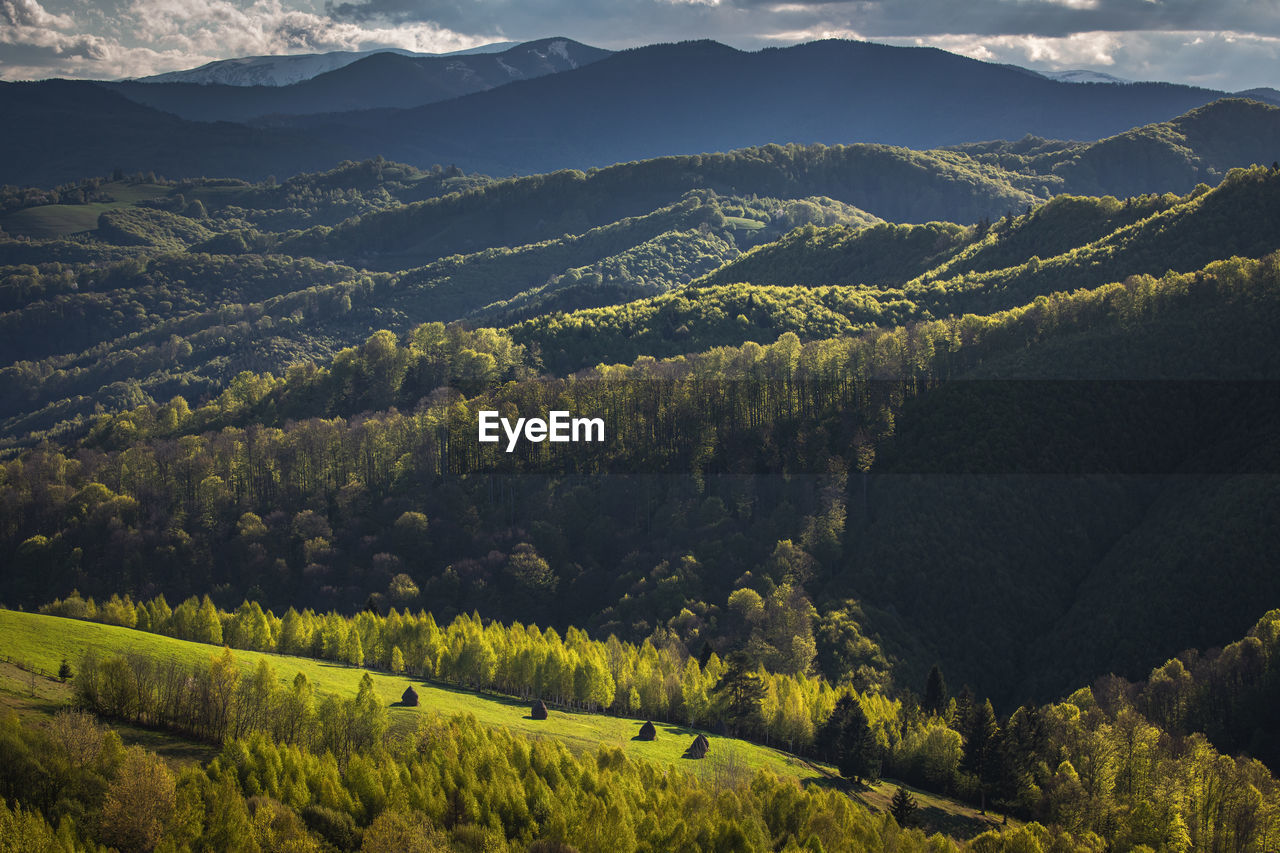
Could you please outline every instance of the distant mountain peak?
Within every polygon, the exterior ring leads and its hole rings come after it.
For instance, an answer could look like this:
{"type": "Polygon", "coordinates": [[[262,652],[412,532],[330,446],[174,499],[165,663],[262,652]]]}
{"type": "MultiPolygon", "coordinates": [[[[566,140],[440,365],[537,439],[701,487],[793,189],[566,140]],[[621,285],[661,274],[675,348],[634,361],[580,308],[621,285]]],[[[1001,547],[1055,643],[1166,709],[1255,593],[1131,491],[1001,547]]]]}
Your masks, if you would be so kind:
{"type": "Polygon", "coordinates": [[[1090,83],[1121,84],[1128,83],[1132,81],[1102,72],[1086,69],[1075,69],[1053,72],[1040,72],[1044,77],[1061,82],[1074,83],[1090,83]]]}
{"type": "Polygon", "coordinates": [[[519,44],[515,42],[499,42],[468,49],[437,54],[416,52],[397,48],[380,48],[362,51],[334,51],[325,53],[255,56],[218,60],[195,68],[136,78],[136,82],[153,83],[194,83],[202,85],[257,86],[285,86],[295,84],[338,69],[374,55],[389,53],[410,57],[462,56],[503,52],[519,44]]]}
{"type": "Polygon", "coordinates": [[[1269,87],[1260,87],[1242,91],[1235,93],[1236,97],[1247,98],[1267,103],[1273,105],[1280,106],[1280,90],[1269,87]]]}

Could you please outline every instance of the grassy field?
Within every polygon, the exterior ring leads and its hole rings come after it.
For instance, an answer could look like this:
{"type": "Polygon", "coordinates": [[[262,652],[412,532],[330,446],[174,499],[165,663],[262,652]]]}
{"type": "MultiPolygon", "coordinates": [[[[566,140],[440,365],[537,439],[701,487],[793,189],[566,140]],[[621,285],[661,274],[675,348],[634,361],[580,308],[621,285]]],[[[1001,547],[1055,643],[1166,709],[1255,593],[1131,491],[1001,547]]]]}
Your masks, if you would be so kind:
{"type": "MultiPolygon", "coordinates": [[[[671,724],[657,724],[658,740],[651,742],[633,741],[643,720],[553,709],[549,721],[530,720],[528,703],[507,697],[488,695],[370,670],[378,694],[389,706],[395,728],[412,728],[420,714],[436,712],[444,715],[471,714],[484,726],[504,728],[527,736],[557,738],[574,749],[593,750],[601,744],[619,746],[632,756],[697,772],[752,772],[761,768],[804,781],[826,777],[825,769],[780,751],[707,733],[712,745],[708,760],[683,759],[683,754],[698,731],[671,724]],[[410,684],[419,694],[419,708],[408,708],[396,704],[410,684]]],[[[141,652],[152,657],[194,662],[221,652],[213,647],[115,626],[0,609],[0,656],[53,675],[64,658],[75,668],[86,650],[93,647],[103,653],[141,652]]],[[[259,659],[266,657],[282,683],[290,683],[296,673],[303,672],[319,692],[353,696],[365,670],[331,662],[235,650],[235,658],[245,670],[256,667],[259,659]]],[[[24,672],[12,683],[11,692],[23,692],[28,677],[24,672]]],[[[37,693],[47,694],[52,690],[47,679],[42,679],[37,693]]]]}
{"type": "MultiPolygon", "coordinates": [[[[72,693],[71,685],[53,678],[37,675],[9,663],[0,662],[0,711],[11,710],[28,723],[44,719],[69,705],[72,693]]],[[[204,765],[218,753],[217,748],[212,745],[188,740],[169,733],[115,722],[110,725],[127,745],[138,745],[158,754],[174,765],[193,764],[204,765]]]]}
{"type": "MultiPolygon", "coordinates": [[[[631,756],[707,776],[741,778],[761,768],[809,784],[849,788],[829,767],[805,761],[778,750],[708,733],[712,748],[706,760],[685,759],[682,754],[698,731],[677,725],[659,724],[656,742],[634,741],[642,720],[552,709],[549,721],[532,721],[526,702],[369,670],[379,696],[388,704],[395,729],[412,729],[421,714],[471,714],[484,726],[503,728],[528,737],[558,739],[576,750],[593,750],[602,744],[620,747],[631,756]],[[404,689],[412,684],[419,694],[420,706],[411,709],[398,704],[404,689]]],[[[220,653],[219,648],[114,626],[0,609],[0,686],[0,708],[7,707],[26,717],[42,717],[68,705],[72,688],[53,677],[64,658],[74,667],[90,647],[102,653],[140,652],[151,656],[192,663],[220,653]],[[34,675],[29,670],[42,670],[47,676],[34,675]]],[[[312,659],[236,650],[233,654],[244,669],[255,668],[260,658],[266,658],[283,684],[291,681],[296,672],[303,672],[319,692],[351,696],[366,670],[312,659]]],[[[919,804],[916,826],[963,840],[1000,825],[1000,817],[993,812],[985,815],[962,803],[909,787],[919,804]]],[[[216,755],[216,748],[159,732],[112,723],[127,744],[137,743],[175,762],[204,762],[216,755]]],[[[899,783],[889,780],[848,792],[874,811],[886,811],[899,783]]]]}
{"type": "MultiPolygon", "coordinates": [[[[984,815],[977,809],[954,800],[907,785],[903,785],[914,797],[918,807],[913,820],[913,825],[923,829],[928,833],[938,832],[957,839],[970,839],[990,829],[1001,829],[1004,816],[991,809],[984,815]]],[[[855,797],[874,811],[887,812],[897,789],[902,783],[892,780],[882,780],[874,785],[855,793],[855,797]]],[[[1022,821],[1009,818],[1006,829],[1015,829],[1023,825],[1022,821]]]]}
{"type": "Polygon", "coordinates": [[[765,228],[765,223],[758,220],[748,218],[733,216],[727,216],[725,219],[730,228],[736,231],[757,231],[765,228]]]}
{"type": "Polygon", "coordinates": [[[21,209],[0,219],[0,227],[10,234],[30,237],[36,239],[50,239],[96,229],[99,215],[104,211],[133,205],[140,201],[162,197],[170,191],[169,187],[151,184],[128,184],[121,182],[103,184],[103,189],[116,199],[112,202],[75,205],[45,205],[21,209]]]}

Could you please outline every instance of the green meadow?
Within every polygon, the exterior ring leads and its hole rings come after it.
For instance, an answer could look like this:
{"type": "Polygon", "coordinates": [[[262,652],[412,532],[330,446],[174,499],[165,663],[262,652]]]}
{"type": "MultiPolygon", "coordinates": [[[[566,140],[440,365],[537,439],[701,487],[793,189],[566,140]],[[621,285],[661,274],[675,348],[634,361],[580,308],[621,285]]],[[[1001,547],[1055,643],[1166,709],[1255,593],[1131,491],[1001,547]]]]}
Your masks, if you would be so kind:
{"type": "Polygon", "coordinates": [[[136,205],[140,201],[158,198],[168,194],[172,188],[153,184],[130,184],[122,182],[103,184],[103,189],[113,197],[114,201],[83,204],[63,204],[43,205],[20,209],[0,219],[0,226],[8,233],[38,239],[53,239],[96,229],[100,214],[108,210],[136,205]]]}
{"type": "MultiPolygon", "coordinates": [[[[410,731],[421,714],[472,714],[483,726],[504,728],[528,737],[559,739],[575,750],[590,751],[602,745],[621,747],[627,755],[713,778],[739,778],[762,769],[809,784],[842,784],[832,769],[768,747],[710,734],[711,751],[704,760],[685,759],[682,754],[699,730],[657,722],[658,740],[651,742],[633,740],[643,720],[553,709],[547,722],[529,719],[529,703],[511,697],[487,695],[417,679],[306,658],[232,650],[244,671],[257,666],[259,658],[266,658],[283,684],[302,671],[320,693],[353,694],[363,674],[369,671],[379,696],[388,704],[394,730],[410,731]],[[405,688],[412,685],[419,695],[418,708],[398,704],[405,688]]],[[[90,647],[105,655],[133,652],[190,663],[222,653],[215,647],[115,626],[0,609],[0,680],[0,707],[9,707],[20,714],[44,716],[70,700],[70,686],[20,670],[13,664],[54,674],[64,658],[74,667],[90,647]]],[[[911,787],[920,807],[917,824],[929,832],[939,831],[956,838],[969,838],[1001,822],[997,814],[980,815],[977,810],[951,799],[911,787]]],[[[112,723],[127,743],[138,743],[174,762],[205,762],[217,752],[214,748],[138,727],[112,723]]],[[[898,783],[885,780],[852,793],[873,811],[886,811],[898,783]]]]}
{"type": "MultiPolygon", "coordinates": [[[[575,750],[591,751],[602,745],[621,747],[629,756],[696,772],[731,773],[765,770],[804,781],[828,778],[829,770],[775,749],[707,733],[712,749],[705,760],[684,759],[683,754],[699,730],[657,722],[658,738],[652,742],[633,740],[644,720],[553,709],[548,721],[533,721],[529,716],[530,704],[517,698],[479,693],[414,678],[313,659],[238,650],[232,652],[243,670],[255,669],[260,658],[266,658],[282,683],[291,682],[297,672],[303,672],[318,692],[353,696],[365,671],[371,675],[378,695],[389,705],[393,729],[410,730],[422,713],[471,714],[484,726],[502,728],[530,737],[558,739],[575,750]],[[418,708],[401,706],[402,693],[411,685],[419,695],[418,708]]],[[[173,659],[189,664],[221,653],[215,647],[121,627],[0,609],[0,657],[53,675],[64,658],[75,669],[86,651],[92,648],[103,654],[141,653],[159,659],[173,659]]]]}

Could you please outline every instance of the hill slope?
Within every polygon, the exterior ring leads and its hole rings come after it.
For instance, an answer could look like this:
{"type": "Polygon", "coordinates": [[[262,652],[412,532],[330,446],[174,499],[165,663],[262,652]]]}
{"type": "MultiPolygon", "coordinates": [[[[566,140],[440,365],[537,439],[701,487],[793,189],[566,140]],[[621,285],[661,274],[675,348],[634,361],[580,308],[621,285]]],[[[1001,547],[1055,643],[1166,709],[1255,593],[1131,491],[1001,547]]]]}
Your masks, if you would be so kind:
{"type": "MultiPolygon", "coordinates": [[[[690,762],[681,756],[699,730],[676,725],[659,725],[659,739],[648,743],[634,739],[642,720],[555,709],[551,723],[529,719],[529,703],[510,697],[482,694],[408,677],[300,657],[236,650],[234,656],[242,672],[251,673],[260,660],[266,660],[275,672],[279,685],[288,686],[300,671],[320,694],[354,695],[365,672],[372,677],[376,694],[390,710],[394,726],[412,731],[423,714],[472,714],[480,724],[533,738],[552,737],[576,750],[592,751],[604,745],[621,748],[629,757],[688,770],[690,762]],[[414,709],[398,704],[405,689],[411,686],[419,693],[420,706],[414,709]]],[[[103,656],[136,652],[155,659],[173,660],[187,666],[206,661],[220,652],[219,647],[109,625],[0,609],[0,640],[8,658],[53,674],[63,659],[75,666],[90,649],[103,656]]],[[[746,768],[768,770],[781,776],[804,780],[824,778],[823,768],[781,751],[741,740],[704,733],[712,737],[716,752],[731,755],[746,768]]]]}
{"type": "Polygon", "coordinates": [[[0,112],[6,116],[6,132],[0,140],[0,184],[52,186],[92,176],[110,175],[113,171],[158,173],[170,177],[196,175],[248,175],[259,179],[271,173],[288,175],[301,170],[326,168],[356,152],[338,142],[303,133],[280,130],[265,131],[231,123],[196,123],[135,103],[97,83],[54,80],[34,83],[0,83],[0,112]],[[86,126],[94,130],[88,138],[84,133],[86,126]]]}

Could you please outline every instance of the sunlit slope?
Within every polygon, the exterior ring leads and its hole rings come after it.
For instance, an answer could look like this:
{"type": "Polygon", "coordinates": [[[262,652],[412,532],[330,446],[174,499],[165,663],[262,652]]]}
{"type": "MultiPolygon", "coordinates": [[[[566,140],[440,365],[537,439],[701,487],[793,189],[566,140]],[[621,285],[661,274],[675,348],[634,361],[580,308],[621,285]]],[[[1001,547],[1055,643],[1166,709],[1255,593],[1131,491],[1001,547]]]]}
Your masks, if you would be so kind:
{"type": "MultiPolygon", "coordinates": [[[[324,661],[235,649],[234,656],[244,670],[255,668],[260,658],[267,658],[283,685],[302,671],[318,692],[353,696],[365,671],[371,674],[377,694],[390,706],[393,726],[412,727],[421,713],[472,714],[483,726],[500,727],[528,736],[556,738],[575,748],[592,749],[600,745],[620,746],[630,756],[695,771],[723,767],[725,762],[749,770],[761,769],[803,780],[823,776],[818,768],[786,753],[735,739],[711,735],[712,751],[705,763],[681,757],[698,731],[675,725],[658,723],[658,739],[652,742],[633,740],[643,721],[602,715],[553,709],[547,722],[529,719],[529,704],[513,698],[478,694],[416,679],[324,661]],[[418,708],[398,705],[405,689],[412,685],[419,695],[418,708]]],[[[221,652],[217,647],[115,626],[0,609],[0,647],[8,658],[54,673],[65,658],[75,670],[84,653],[91,648],[101,654],[141,653],[155,658],[191,664],[221,652]]]]}

